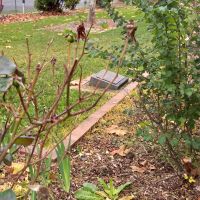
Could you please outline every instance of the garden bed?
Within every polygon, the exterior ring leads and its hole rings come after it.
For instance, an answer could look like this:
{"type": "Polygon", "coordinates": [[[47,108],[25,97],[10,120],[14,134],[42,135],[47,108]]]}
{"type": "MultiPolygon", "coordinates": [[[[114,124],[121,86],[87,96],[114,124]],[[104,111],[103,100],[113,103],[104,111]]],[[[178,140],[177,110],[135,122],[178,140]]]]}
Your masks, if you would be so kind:
{"type": "MultiPolygon", "coordinates": [[[[164,156],[161,160],[161,155],[158,146],[152,146],[141,140],[136,138],[134,125],[136,120],[127,115],[124,111],[132,106],[132,98],[127,97],[103,118],[71,149],[71,168],[72,172],[71,189],[70,193],[68,194],[61,188],[57,174],[58,172],[57,165],[53,164],[50,172],[49,189],[55,198],[61,200],[75,200],[74,194],[76,190],[80,188],[84,182],[88,182],[96,184],[98,183],[98,178],[102,178],[107,182],[112,178],[116,186],[118,186],[127,182],[132,182],[131,186],[126,188],[121,195],[122,196],[133,195],[136,200],[191,200],[199,200],[200,194],[200,178],[196,179],[196,183],[192,184],[187,182],[175,172],[171,166],[167,164],[164,156]]],[[[16,176],[8,170],[12,168],[6,168],[5,179],[9,178],[13,178],[16,176]]],[[[14,190],[18,190],[21,195],[25,192],[19,184],[14,190]]],[[[26,185],[27,177],[21,177],[20,181],[26,185]]],[[[20,156],[18,159],[18,168],[23,161],[23,160],[20,156]]]]}
{"type": "Polygon", "coordinates": [[[56,13],[58,12],[54,13],[45,12],[41,13],[35,13],[19,14],[12,14],[4,15],[0,16],[0,20],[1,24],[7,24],[19,22],[26,22],[35,21],[47,18],[53,16],[67,16],[70,14],[68,13],[56,13]]]}
{"type": "MultiPolygon", "coordinates": [[[[95,24],[92,26],[91,33],[101,33],[110,30],[116,29],[117,27],[113,20],[111,19],[97,19],[95,24]]],[[[45,27],[46,30],[58,32],[62,32],[67,29],[67,30],[71,30],[75,32],[77,31],[77,27],[80,25],[80,21],[76,21],[78,22],[73,22],[71,23],[58,25],[52,26],[48,27],[50,26],[45,27]]],[[[87,22],[84,22],[84,25],[87,31],[90,29],[91,24],[87,22]]]]}
{"type": "Polygon", "coordinates": [[[123,195],[134,195],[136,199],[141,200],[145,199],[152,200],[176,200],[183,200],[188,199],[199,200],[200,194],[200,181],[198,178],[195,184],[186,183],[185,179],[179,177],[170,165],[166,164],[166,159],[161,159],[159,149],[155,146],[150,146],[141,140],[136,139],[133,119],[123,113],[124,110],[130,107],[132,102],[128,96],[124,101],[117,106],[100,121],[91,131],[89,131],[85,137],[72,148],[72,183],[71,192],[69,196],[57,187],[56,181],[53,181],[51,185],[52,190],[57,199],[74,199],[74,192],[81,187],[84,182],[91,182],[97,184],[98,178],[102,178],[107,182],[111,177],[117,186],[126,182],[131,181],[132,185],[124,191],[123,195]]]}
{"type": "MultiPolygon", "coordinates": [[[[7,24],[19,22],[28,22],[35,21],[51,17],[60,16],[70,16],[77,15],[77,13],[83,13],[86,11],[83,9],[76,9],[71,11],[65,12],[37,12],[29,13],[21,14],[23,13],[15,14],[4,14],[0,15],[0,20],[1,24],[7,24]]],[[[96,9],[96,12],[100,12],[103,10],[101,9],[96,9]]]]}

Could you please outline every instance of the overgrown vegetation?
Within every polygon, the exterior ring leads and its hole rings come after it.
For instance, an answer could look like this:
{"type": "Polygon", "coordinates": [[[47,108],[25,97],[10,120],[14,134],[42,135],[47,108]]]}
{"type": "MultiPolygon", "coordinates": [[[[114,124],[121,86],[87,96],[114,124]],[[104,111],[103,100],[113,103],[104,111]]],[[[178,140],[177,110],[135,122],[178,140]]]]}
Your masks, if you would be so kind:
{"type": "Polygon", "coordinates": [[[78,4],[80,0],[35,0],[35,6],[38,10],[42,11],[46,11],[61,12],[63,8],[67,8],[71,10],[75,9],[76,5],[78,4]]]}
{"type": "MultiPolygon", "coordinates": [[[[0,141],[1,146],[0,151],[1,152],[0,159],[0,164],[11,166],[13,161],[15,160],[15,154],[17,154],[21,148],[30,146],[30,153],[25,154],[23,165],[15,173],[16,175],[14,180],[10,180],[11,188],[13,188],[18,182],[20,178],[25,176],[28,167],[30,171],[31,185],[33,185],[38,179],[43,171],[41,166],[46,166],[45,169],[50,167],[49,155],[58,146],[57,150],[58,154],[58,164],[60,169],[61,177],[65,190],[69,191],[70,173],[69,158],[66,158],[66,151],[63,144],[61,143],[64,138],[55,141],[52,145],[51,149],[47,151],[45,147],[50,137],[52,137],[53,129],[62,122],[64,122],[71,117],[80,115],[90,110],[95,107],[105,93],[106,89],[100,94],[96,95],[96,89],[91,93],[85,93],[82,89],[81,85],[82,79],[82,67],[79,63],[85,54],[85,48],[89,33],[85,37],[81,49],[77,49],[81,42],[79,39],[74,46],[75,50],[74,60],[70,58],[71,45],[68,46],[67,63],[63,65],[63,72],[64,76],[60,83],[56,85],[56,90],[51,92],[52,97],[52,101],[42,105],[40,101],[40,97],[45,90],[41,91],[39,81],[48,66],[52,68],[52,84],[56,84],[55,79],[55,65],[57,60],[53,57],[50,62],[46,58],[53,40],[48,44],[42,62],[37,64],[34,68],[32,65],[32,56],[29,45],[29,41],[27,39],[28,61],[25,75],[20,71],[17,65],[17,62],[14,63],[7,59],[4,55],[0,56],[0,89],[1,95],[0,108],[2,115],[0,141]],[[78,84],[78,94],[76,98],[72,98],[71,82],[76,73],[80,72],[78,84]],[[86,106],[82,107],[87,100],[91,102],[86,106]],[[90,101],[94,97],[96,101],[90,101]]],[[[43,186],[38,188],[37,199],[43,199],[44,195],[48,196],[48,189],[43,186]],[[47,192],[41,192],[41,197],[39,197],[41,188],[45,189],[47,192]]],[[[9,189],[7,192],[0,194],[5,196],[14,194],[9,189]]],[[[28,197],[29,189],[24,196],[25,200],[28,197]]],[[[34,192],[32,194],[35,199],[34,192]]]]}
{"type": "MultiPolygon", "coordinates": [[[[93,36],[93,44],[89,45],[87,49],[93,57],[99,56],[112,61],[112,67],[120,65],[127,69],[130,76],[139,83],[138,88],[138,94],[132,99],[137,109],[126,112],[136,117],[138,122],[137,127],[137,135],[154,146],[158,145],[162,152],[167,158],[169,163],[182,175],[185,170],[184,178],[190,183],[194,183],[196,177],[200,175],[199,168],[200,137],[199,132],[200,100],[200,83],[199,72],[200,68],[199,49],[199,29],[198,2],[173,0],[167,1],[150,2],[146,0],[138,0],[134,1],[126,0],[129,4],[134,5],[134,9],[127,12],[128,8],[116,9],[111,7],[110,1],[103,2],[109,14],[121,28],[101,35],[103,47],[99,50],[92,45],[99,46],[98,36],[93,36]],[[130,19],[137,20],[136,42],[134,42],[128,33],[127,28],[130,19]],[[113,39],[121,30],[124,41],[123,45],[119,38],[113,39]],[[110,40],[116,44],[112,49],[108,49],[110,40]]],[[[60,122],[64,116],[68,119],[73,115],[81,113],[88,110],[81,108],[90,105],[94,106],[101,96],[93,96],[94,102],[79,105],[90,96],[90,94],[69,90],[72,78],[77,77],[77,73],[83,75],[82,65],[75,59],[69,71],[65,66],[59,72],[58,79],[64,74],[65,83],[52,80],[54,85],[58,86],[55,93],[64,97],[59,99],[60,103],[53,101],[55,96],[51,93],[37,99],[40,94],[40,87],[49,85],[45,79],[37,80],[38,88],[34,90],[34,79],[31,78],[30,71],[27,73],[28,81],[24,82],[24,75],[13,63],[6,74],[2,72],[5,68],[1,68],[1,91],[6,92],[10,88],[13,92],[2,96],[5,101],[1,103],[4,116],[0,116],[3,122],[1,138],[2,142],[1,159],[7,165],[11,164],[13,155],[22,145],[27,146],[34,142],[33,153],[39,142],[39,157],[38,161],[31,162],[31,155],[27,160],[27,164],[17,173],[24,172],[25,168],[29,167],[31,184],[35,183],[38,176],[42,175],[44,187],[40,185],[36,189],[31,185],[32,199],[36,198],[35,190],[39,194],[45,190],[42,195],[50,195],[47,189],[49,176],[48,172],[52,162],[46,157],[42,157],[42,151],[54,126],[60,122]],[[18,93],[19,101],[14,101],[13,95],[16,88],[18,93]],[[41,99],[52,96],[49,100],[48,107],[41,99]],[[43,109],[36,109],[36,99],[43,109]],[[41,166],[45,168],[45,173],[40,173],[41,166]],[[67,88],[67,94],[63,91],[67,88]],[[76,104],[77,108],[72,111],[76,104]],[[53,108],[56,103],[56,109],[53,108]]],[[[100,181],[104,191],[99,193],[96,185],[86,184],[76,193],[77,199],[100,199],[118,199],[118,195],[125,186],[114,188],[112,180],[108,185],[102,180],[100,181]]],[[[70,167],[69,154],[65,155],[65,149],[62,143],[57,149],[58,163],[64,190],[68,192],[70,188],[70,167]]],[[[35,72],[38,77],[45,67],[46,59],[41,64],[37,65],[35,72]]],[[[56,58],[51,59],[52,68],[47,70],[54,74],[56,58]]],[[[59,58],[65,58],[66,50],[66,45],[63,49],[59,49],[59,54],[64,53],[59,58]]],[[[44,26],[43,22],[35,25],[38,31],[44,26]]],[[[0,195],[15,195],[9,190],[5,193],[0,193],[0,195]]],[[[68,43],[74,43],[74,38],[67,37],[68,43]]],[[[67,45],[69,54],[73,45],[67,45]]],[[[59,23],[63,23],[66,19],[59,18],[59,23]]],[[[52,33],[42,30],[45,36],[52,33]]],[[[44,25],[49,25],[53,22],[49,20],[44,25]]],[[[63,44],[63,35],[58,43],[63,44]]],[[[49,79],[49,72],[45,76],[49,79]]],[[[28,60],[31,60],[29,52],[28,60]]],[[[95,65],[91,68],[99,68],[95,65]]],[[[29,25],[24,25],[27,29],[29,25]]]]}
{"type": "MultiPolygon", "coordinates": [[[[153,2],[137,0],[138,1],[127,1],[126,2],[137,6],[144,14],[143,19],[148,23],[148,31],[154,36],[150,38],[151,44],[148,48],[142,48],[141,44],[136,44],[129,42],[129,45],[121,47],[116,47],[116,51],[109,54],[106,52],[98,52],[100,56],[104,57],[109,56],[114,54],[113,59],[114,66],[119,62],[120,52],[125,51],[126,53],[122,61],[122,65],[130,68],[129,72],[133,74],[135,80],[139,82],[138,92],[138,96],[135,100],[136,105],[140,108],[145,117],[140,117],[141,121],[138,125],[138,135],[143,137],[147,141],[151,142],[153,145],[159,144],[163,152],[168,158],[171,165],[180,171],[185,170],[189,175],[197,176],[196,169],[199,160],[200,142],[199,128],[200,104],[200,96],[199,91],[200,87],[199,70],[200,65],[199,52],[199,20],[198,11],[199,3],[192,1],[181,1],[174,0],[153,2]],[[191,159],[185,159],[187,155],[191,159]]],[[[124,27],[123,35],[127,38],[126,21],[118,12],[110,6],[110,2],[108,0],[105,4],[111,17],[120,25],[124,27]]]]}
{"type": "Polygon", "coordinates": [[[64,0],[64,3],[65,7],[70,9],[71,10],[75,9],[76,5],[78,4],[80,0],[64,0]]]}
{"type": "Polygon", "coordinates": [[[57,12],[59,11],[60,13],[61,9],[59,0],[35,0],[35,5],[36,9],[40,10],[41,11],[52,11],[57,12]]]}

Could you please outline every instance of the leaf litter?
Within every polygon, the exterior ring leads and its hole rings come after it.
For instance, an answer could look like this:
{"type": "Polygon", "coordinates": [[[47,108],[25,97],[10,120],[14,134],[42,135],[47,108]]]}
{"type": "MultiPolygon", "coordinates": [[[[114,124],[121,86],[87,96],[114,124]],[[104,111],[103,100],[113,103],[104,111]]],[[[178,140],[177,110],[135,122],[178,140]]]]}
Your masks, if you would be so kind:
{"type": "MultiPolygon", "coordinates": [[[[159,149],[153,147],[141,140],[135,138],[134,123],[137,123],[133,119],[123,113],[124,110],[129,108],[132,104],[132,100],[128,97],[117,106],[102,119],[72,148],[72,185],[71,192],[67,198],[61,188],[54,187],[56,183],[52,183],[52,189],[59,199],[64,199],[75,200],[73,193],[85,182],[90,182],[94,184],[98,184],[98,178],[101,178],[107,182],[112,178],[116,186],[129,181],[133,184],[122,193],[121,200],[127,200],[131,199],[138,200],[187,200],[197,200],[200,195],[199,187],[195,189],[192,185],[185,182],[183,178],[179,177],[170,165],[166,164],[163,160],[159,159],[159,149]],[[120,136],[116,134],[116,130],[120,130],[126,130],[126,134],[120,136]]],[[[199,185],[199,181],[196,181],[195,186],[199,185]]]]}

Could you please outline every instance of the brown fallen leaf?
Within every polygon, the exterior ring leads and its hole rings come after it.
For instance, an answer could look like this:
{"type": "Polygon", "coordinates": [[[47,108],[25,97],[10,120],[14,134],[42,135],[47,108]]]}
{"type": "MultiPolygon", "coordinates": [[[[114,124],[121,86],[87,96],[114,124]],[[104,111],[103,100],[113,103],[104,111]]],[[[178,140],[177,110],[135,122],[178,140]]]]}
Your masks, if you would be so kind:
{"type": "Polygon", "coordinates": [[[15,163],[13,162],[11,166],[7,166],[5,167],[5,171],[6,173],[16,175],[17,174],[24,168],[25,164],[21,162],[15,163]]]}
{"type": "Polygon", "coordinates": [[[26,163],[19,162],[17,163],[12,163],[12,167],[14,170],[13,169],[13,174],[17,174],[24,168],[25,164],[26,163]]]}
{"type": "Polygon", "coordinates": [[[14,168],[10,166],[5,166],[4,169],[5,169],[5,173],[12,174],[13,174],[14,168]]]}
{"type": "Polygon", "coordinates": [[[185,163],[191,163],[192,161],[192,159],[188,157],[184,157],[186,158],[182,158],[182,162],[185,163]]]}
{"type": "Polygon", "coordinates": [[[138,163],[141,167],[145,167],[146,169],[152,171],[150,170],[154,170],[157,168],[155,166],[146,160],[142,161],[138,162],[138,163]]]}
{"type": "Polygon", "coordinates": [[[188,157],[184,157],[183,159],[182,157],[182,162],[188,175],[190,175],[194,177],[200,176],[200,168],[198,168],[194,167],[192,163],[192,159],[188,157]]]}
{"type": "Polygon", "coordinates": [[[131,166],[133,172],[143,173],[148,170],[147,169],[146,167],[140,167],[133,165],[135,166],[131,166]]]}
{"type": "Polygon", "coordinates": [[[192,162],[191,158],[187,157],[183,158],[182,157],[182,162],[184,166],[187,173],[190,174],[192,170],[193,166],[192,167],[192,162]]]}
{"type": "Polygon", "coordinates": [[[49,176],[50,179],[54,181],[57,180],[57,175],[54,173],[50,173],[49,176]]]}
{"type": "Polygon", "coordinates": [[[116,125],[113,125],[109,127],[109,129],[108,127],[106,131],[111,134],[115,134],[119,136],[123,136],[127,134],[127,132],[125,130],[121,129],[120,128],[120,127],[116,125]]]}
{"type": "Polygon", "coordinates": [[[148,161],[146,160],[139,162],[139,166],[140,165],[144,167],[148,165],[148,161]]]}
{"type": "Polygon", "coordinates": [[[151,170],[156,170],[156,167],[154,165],[150,164],[148,168],[151,170]]]}
{"type": "Polygon", "coordinates": [[[124,157],[125,156],[130,152],[130,149],[126,149],[125,145],[121,145],[123,146],[120,146],[120,148],[111,152],[112,157],[113,156],[117,154],[124,157]]]}

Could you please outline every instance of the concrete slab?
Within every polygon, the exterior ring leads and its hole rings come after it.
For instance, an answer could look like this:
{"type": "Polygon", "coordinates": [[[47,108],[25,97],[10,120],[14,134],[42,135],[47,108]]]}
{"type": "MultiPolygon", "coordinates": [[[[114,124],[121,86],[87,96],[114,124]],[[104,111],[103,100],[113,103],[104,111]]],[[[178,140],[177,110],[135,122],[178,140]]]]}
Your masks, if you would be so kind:
{"type": "Polygon", "coordinates": [[[115,72],[107,71],[105,69],[97,73],[92,75],[90,80],[89,85],[92,86],[100,88],[106,88],[110,84],[109,89],[113,90],[117,90],[121,88],[122,86],[128,82],[128,78],[118,74],[118,76],[115,72]]]}

